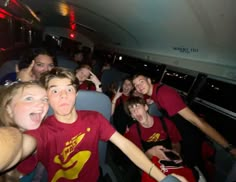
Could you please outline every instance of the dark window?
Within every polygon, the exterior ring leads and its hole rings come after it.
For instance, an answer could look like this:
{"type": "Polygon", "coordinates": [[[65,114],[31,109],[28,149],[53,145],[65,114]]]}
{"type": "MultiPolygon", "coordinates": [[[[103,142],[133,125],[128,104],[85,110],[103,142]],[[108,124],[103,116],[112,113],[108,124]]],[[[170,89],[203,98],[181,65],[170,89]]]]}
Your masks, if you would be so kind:
{"type": "Polygon", "coordinates": [[[198,96],[200,98],[217,105],[234,112],[236,113],[236,103],[234,99],[236,91],[236,85],[208,78],[206,83],[201,90],[198,96]]]}
{"type": "Polygon", "coordinates": [[[162,82],[181,91],[188,93],[188,92],[192,85],[194,81],[195,77],[193,76],[178,72],[170,70],[167,70],[165,73],[164,78],[163,76],[162,82]]]}
{"type": "Polygon", "coordinates": [[[164,66],[145,61],[141,59],[127,56],[119,56],[116,56],[115,65],[118,69],[129,74],[132,74],[141,73],[151,78],[153,82],[158,82],[161,78],[162,74],[164,70],[164,66]],[[121,58],[122,57],[122,60],[121,58]]]}
{"type": "Polygon", "coordinates": [[[4,19],[0,18],[0,47],[1,49],[5,49],[10,47],[12,46],[12,42],[10,38],[11,37],[10,34],[10,21],[9,23],[8,19],[4,19]]]}
{"type": "Polygon", "coordinates": [[[16,42],[24,42],[24,28],[21,22],[19,21],[15,21],[14,28],[15,43],[16,42]]]}

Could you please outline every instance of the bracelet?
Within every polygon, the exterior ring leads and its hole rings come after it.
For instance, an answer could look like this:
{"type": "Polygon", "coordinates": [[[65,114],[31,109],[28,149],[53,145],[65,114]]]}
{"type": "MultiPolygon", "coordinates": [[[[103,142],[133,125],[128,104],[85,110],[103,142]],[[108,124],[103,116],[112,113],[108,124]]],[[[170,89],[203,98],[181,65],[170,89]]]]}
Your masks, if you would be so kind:
{"type": "Polygon", "coordinates": [[[233,149],[236,148],[231,144],[228,145],[228,146],[224,148],[225,150],[225,151],[229,152],[233,149]]]}
{"type": "Polygon", "coordinates": [[[117,104],[114,102],[112,102],[112,104],[117,104]]]}
{"type": "Polygon", "coordinates": [[[152,163],[152,165],[149,170],[149,177],[154,166],[154,163],[152,163]]]}

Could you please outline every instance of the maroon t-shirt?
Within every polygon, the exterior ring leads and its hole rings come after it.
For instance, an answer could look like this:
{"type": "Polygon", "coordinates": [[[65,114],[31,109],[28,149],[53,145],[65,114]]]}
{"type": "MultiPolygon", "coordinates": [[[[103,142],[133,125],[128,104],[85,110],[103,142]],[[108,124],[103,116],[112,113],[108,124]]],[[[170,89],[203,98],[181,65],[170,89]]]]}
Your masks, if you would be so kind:
{"type": "MultiPolygon", "coordinates": [[[[123,93],[116,101],[116,106],[118,106],[121,102],[124,103],[128,100],[129,96],[124,95],[123,93]]],[[[114,95],[111,100],[113,99],[115,95],[114,95]]]]}
{"type": "Polygon", "coordinates": [[[93,111],[77,111],[78,117],[74,123],[70,124],[61,123],[53,116],[49,116],[38,129],[26,132],[37,139],[37,151],[35,155],[25,160],[18,166],[18,170],[24,174],[26,174],[32,171],[37,161],[42,162],[48,172],[48,180],[58,182],[69,182],[67,181],[76,182],[80,181],[83,182],[96,182],[99,176],[99,162],[98,145],[100,140],[105,141],[109,140],[112,135],[114,134],[115,130],[111,125],[100,113],[93,111]]]}
{"type": "Polygon", "coordinates": [[[94,90],[95,91],[96,89],[95,85],[92,83],[86,81],[84,82],[83,83],[79,85],[78,89],[81,90],[94,90]]]}
{"type": "MultiPolygon", "coordinates": [[[[153,126],[149,128],[145,128],[140,125],[141,137],[143,141],[150,142],[156,142],[158,141],[167,139],[167,134],[164,129],[160,120],[160,118],[154,116],[154,122],[153,126]]],[[[169,137],[171,141],[171,143],[177,143],[181,141],[181,136],[179,132],[173,122],[172,122],[166,118],[164,118],[168,132],[169,137]]],[[[141,140],[137,129],[137,125],[135,124],[133,124],[129,129],[129,130],[125,135],[125,137],[132,141],[134,143],[140,148],[142,148],[141,140]]]]}
{"type": "Polygon", "coordinates": [[[172,88],[165,85],[161,86],[158,91],[157,93],[156,91],[157,87],[161,84],[158,83],[153,85],[153,91],[151,97],[157,105],[160,110],[160,108],[166,110],[169,116],[172,116],[178,113],[178,112],[186,107],[186,105],[183,100],[180,96],[175,89],[172,88]]]}

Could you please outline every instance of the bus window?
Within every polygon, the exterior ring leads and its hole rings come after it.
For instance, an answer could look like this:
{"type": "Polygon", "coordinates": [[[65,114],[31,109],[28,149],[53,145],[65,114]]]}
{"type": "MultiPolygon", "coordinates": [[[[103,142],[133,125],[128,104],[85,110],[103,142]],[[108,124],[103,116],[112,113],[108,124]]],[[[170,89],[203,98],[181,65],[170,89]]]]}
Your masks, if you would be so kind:
{"type": "Polygon", "coordinates": [[[162,80],[162,82],[183,92],[188,93],[188,92],[192,85],[194,81],[195,77],[190,75],[185,74],[178,72],[170,70],[167,69],[162,80]]]}
{"type": "Polygon", "coordinates": [[[236,93],[236,85],[220,81],[209,78],[207,78],[207,82],[206,83],[201,90],[198,96],[200,98],[219,106],[236,113],[236,104],[233,98],[235,93],[236,93]]]}

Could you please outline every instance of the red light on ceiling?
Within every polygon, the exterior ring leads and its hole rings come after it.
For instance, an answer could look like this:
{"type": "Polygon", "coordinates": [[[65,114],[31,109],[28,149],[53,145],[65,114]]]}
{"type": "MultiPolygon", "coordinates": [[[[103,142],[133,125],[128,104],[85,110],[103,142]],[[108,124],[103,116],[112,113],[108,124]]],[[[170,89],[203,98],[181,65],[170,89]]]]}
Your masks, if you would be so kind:
{"type": "Polygon", "coordinates": [[[70,38],[74,39],[75,38],[75,34],[74,33],[70,33],[70,36],[69,34],[70,38]]]}
{"type": "Polygon", "coordinates": [[[71,29],[74,30],[76,29],[76,24],[74,23],[70,25],[71,29]]]}
{"type": "Polygon", "coordinates": [[[3,19],[7,17],[5,16],[12,16],[12,15],[3,9],[0,8],[0,18],[3,19]]]}
{"type": "Polygon", "coordinates": [[[4,14],[0,13],[0,19],[4,19],[6,16],[4,14]]]}

